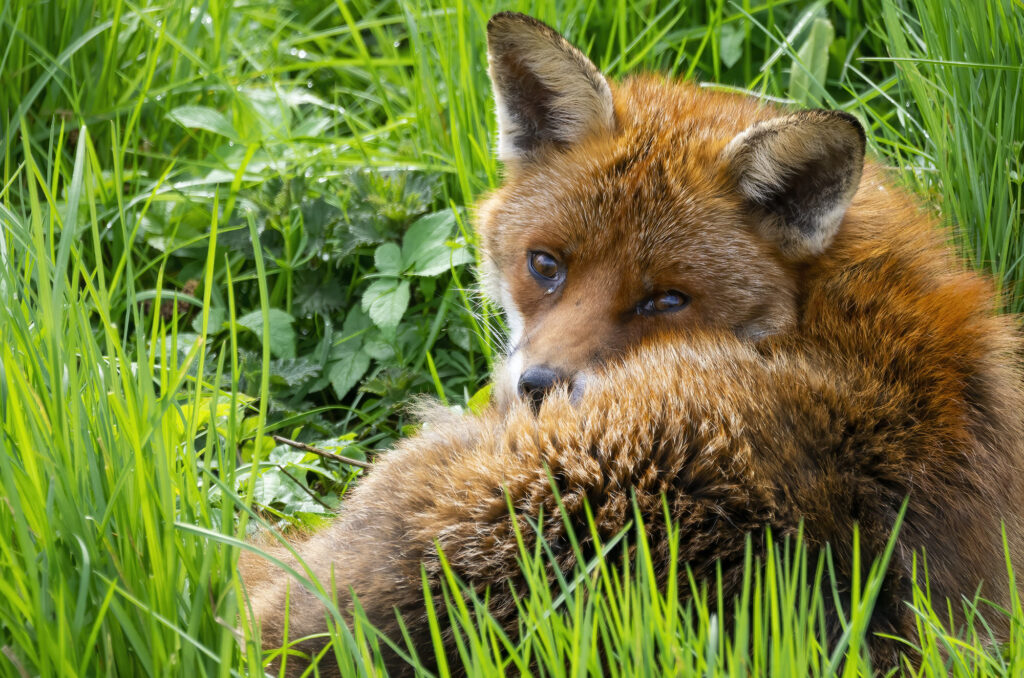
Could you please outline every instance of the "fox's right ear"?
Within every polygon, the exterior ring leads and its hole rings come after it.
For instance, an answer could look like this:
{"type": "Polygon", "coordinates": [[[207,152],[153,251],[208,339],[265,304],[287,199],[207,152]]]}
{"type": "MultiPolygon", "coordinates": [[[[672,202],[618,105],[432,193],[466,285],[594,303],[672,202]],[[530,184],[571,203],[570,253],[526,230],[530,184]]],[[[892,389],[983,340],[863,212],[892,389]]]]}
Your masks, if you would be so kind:
{"type": "Polygon", "coordinates": [[[567,147],[592,134],[613,131],[615,124],[612,94],[608,82],[591,61],[550,27],[526,15],[510,12],[493,15],[487,26],[489,71],[493,85],[498,123],[498,158],[510,164],[528,159],[544,146],[567,147]]]}
{"type": "Polygon", "coordinates": [[[866,138],[864,130],[856,118],[846,113],[826,110],[807,110],[757,123],[735,137],[725,149],[725,158],[736,180],[739,191],[763,217],[760,223],[761,232],[775,240],[786,255],[797,259],[820,254],[832,241],[858,188],[863,168],[866,138]]]}

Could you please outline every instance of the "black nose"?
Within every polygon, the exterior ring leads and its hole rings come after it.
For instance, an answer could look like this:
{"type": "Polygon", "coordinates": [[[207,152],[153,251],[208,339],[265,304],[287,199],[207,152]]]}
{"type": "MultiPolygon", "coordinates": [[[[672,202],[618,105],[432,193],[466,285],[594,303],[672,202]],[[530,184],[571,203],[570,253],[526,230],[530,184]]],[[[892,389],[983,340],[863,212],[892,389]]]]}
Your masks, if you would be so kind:
{"type": "Polygon", "coordinates": [[[522,373],[518,383],[518,389],[521,396],[531,402],[535,411],[538,410],[546,394],[556,385],[564,379],[563,375],[547,366],[542,365],[529,368],[522,373]]]}

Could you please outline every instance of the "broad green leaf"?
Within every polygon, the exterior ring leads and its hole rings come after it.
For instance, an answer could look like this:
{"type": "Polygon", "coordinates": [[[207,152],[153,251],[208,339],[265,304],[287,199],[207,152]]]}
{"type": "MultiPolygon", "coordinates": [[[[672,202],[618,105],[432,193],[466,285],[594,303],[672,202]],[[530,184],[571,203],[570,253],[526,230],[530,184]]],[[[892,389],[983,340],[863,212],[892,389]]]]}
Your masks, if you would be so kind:
{"type": "Polygon", "coordinates": [[[296,139],[305,137],[312,138],[317,137],[337,122],[329,116],[310,116],[292,128],[290,134],[291,138],[296,139]]]}
{"type": "Polygon", "coordinates": [[[824,86],[827,74],[829,61],[829,48],[834,38],[834,29],[831,22],[824,18],[817,18],[812,22],[807,38],[799,50],[792,66],[789,89],[789,97],[801,103],[811,105],[816,104],[825,94],[824,86]]]}
{"type": "Polygon", "coordinates": [[[315,443],[316,446],[322,449],[362,461],[366,461],[366,455],[364,451],[354,444],[355,440],[355,433],[348,433],[341,436],[325,440],[320,440],[315,443]]]}
{"type": "MultiPolygon", "coordinates": [[[[291,315],[280,309],[269,309],[269,331],[270,351],[277,358],[296,358],[296,343],[295,332],[292,326],[294,319],[291,315]]],[[[262,340],[263,336],[263,320],[261,311],[256,310],[238,319],[238,324],[252,331],[262,340]]]]}
{"type": "Polygon", "coordinates": [[[346,339],[355,335],[358,335],[368,328],[372,326],[372,322],[364,309],[358,305],[354,305],[349,311],[343,323],[341,336],[346,339]]]}
{"type": "Polygon", "coordinates": [[[314,500],[310,495],[309,489],[303,480],[305,473],[303,465],[291,464],[292,470],[287,474],[278,469],[266,469],[256,481],[254,499],[264,505],[279,505],[284,512],[293,515],[297,513],[328,513],[331,509],[314,500]]]}
{"type": "Polygon", "coordinates": [[[271,450],[266,460],[271,463],[285,465],[294,465],[301,464],[307,461],[307,457],[314,457],[313,453],[304,452],[287,445],[278,445],[271,450]]]}
{"type": "Polygon", "coordinates": [[[390,275],[397,275],[402,271],[403,265],[403,256],[401,251],[395,243],[388,242],[381,245],[375,251],[374,256],[375,266],[378,272],[390,275]]]}
{"type": "Polygon", "coordinates": [[[180,332],[175,335],[169,334],[159,338],[151,347],[151,351],[155,351],[157,355],[172,355],[174,348],[180,355],[186,355],[192,350],[194,346],[200,339],[200,334],[185,332],[180,332]]]}
{"type": "Polygon", "coordinates": [[[471,335],[469,328],[464,325],[455,323],[450,323],[447,329],[447,336],[454,344],[467,353],[470,349],[471,335]]]}
{"type": "Polygon", "coordinates": [[[483,411],[490,401],[492,389],[492,384],[489,383],[477,391],[469,400],[467,404],[470,411],[474,414],[479,414],[483,411]]]}
{"type": "Polygon", "coordinates": [[[348,356],[357,351],[361,350],[363,345],[363,340],[362,336],[349,338],[339,337],[331,347],[329,355],[329,361],[334,361],[348,356]]]}
{"type": "Polygon", "coordinates": [[[473,262],[473,256],[464,244],[448,241],[429,256],[426,255],[415,263],[414,274],[422,276],[435,276],[448,270],[453,267],[473,262]]]}
{"type": "Polygon", "coordinates": [[[366,341],[362,350],[375,360],[382,362],[389,360],[394,357],[395,351],[392,345],[380,338],[377,332],[377,336],[366,341]]]}
{"type": "MultiPolygon", "coordinates": [[[[218,332],[223,326],[226,319],[226,312],[221,308],[214,306],[209,311],[207,323],[208,327],[208,333],[212,335],[218,332]]],[[[202,313],[197,313],[192,322],[192,327],[196,333],[202,333],[203,317],[202,313]]]]}
{"type": "Polygon", "coordinates": [[[403,239],[402,257],[407,267],[411,264],[414,274],[424,276],[434,276],[446,271],[449,267],[461,265],[473,261],[472,255],[464,244],[450,241],[456,222],[456,216],[453,210],[447,209],[420,218],[408,229],[403,239]]]}
{"type": "Polygon", "coordinates": [[[272,437],[266,435],[262,437],[261,447],[259,453],[255,455],[255,441],[259,428],[259,421],[257,417],[246,417],[242,422],[239,438],[245,441],[241,448],[242,457],[247,461],[251,461],[257,458],[262,459],[266,459],[270,452],[276,445],[272,437]]]}
{"type": "Polygon", "coordinates": [[[254,117],[263,139],[288,138],[291,119],[291,109],[280,102],[267,97],[246,97],[249,105],[241,110],[251,112],[250,120],[254,117]]]}
{"type": "Polygon", "coordinates": [[[370,365],[370,357],[362,351],[354,351],[328,365],[328,376],[337,398],[343,398],[356,384],[364,376],[370,365]]]}
{"type": "Polygon", "coordinates": [[[722,62],[727,68],[731,68],[741,58],[743,51],[744,31],[740,24],[732,23],[726,23],[721,25],[719,32],[719,55],[722,62]]]}
{"type": "Polygon", "coordinates": [[[253,499],[257,502],[263,505],[270,505],[280,495],[282,480],[285,476],[275,469],[269,469],[257,478],[254,490],[253,499]]]}
{"type": "Polygon", "coordinates": [[[395,279],[382,279],[373,282],[364,294],[362,301],[362,306],[368,313],[372,321],[379,327],[386,330],[394,329],[398,325],[408,306],[410,295],[410,286],[408,281],[399,281],[395,279]]]}
{"type": "Polygon", "coordinates": [[[379,297],[387,293],[397,287],[398,282],[398,278],[380,278],[372,282],[364,292],[361,301],[361,308],[367,315],[371,306],[379,297]]]}
{"type": "Polygon", "coordinates": [[[437,279],[432,277],[422,277],[418,282],[418,291],[425,301],[429,303],[433,300],[437,285],[437,279]]]}
{"type": "Polygon", "coordinates": [[[424,253],[444,243],[450,236],[456,223],[455,214],[451,209],[445,209],[422,217],[409,226],[403,238],[402,253],[405,260],[409,262],[414,261],[424,253]]]}
{"type": "Polygon", "coordinates": [[[305,358],[296,359],[278,359],[270,362],[271,378],[280,380],[289,387],[295,387],[320,373],[321,366],[305,358]]]}
{"type": "Polygon", "coordinates": [[[215,133],[235,141],[239,141],[239,135],[229,120],[221,113],[211,108],[200,106],[187,105],[178,107],[168,113],[169,118],[186,128],[197,128],[215,133]]]}

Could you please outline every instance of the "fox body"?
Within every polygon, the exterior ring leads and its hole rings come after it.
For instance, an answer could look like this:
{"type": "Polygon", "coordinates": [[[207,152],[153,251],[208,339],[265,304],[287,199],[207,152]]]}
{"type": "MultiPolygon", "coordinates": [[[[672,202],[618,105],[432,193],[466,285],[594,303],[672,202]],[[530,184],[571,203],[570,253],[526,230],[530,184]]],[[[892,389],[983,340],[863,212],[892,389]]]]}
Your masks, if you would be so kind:
{"type": "MultiPolygon", "coordinates": [[[[582,54],[549,28],[523,15],[505,13],[491,18],[488,39],[506,181],[478,210],[485,290],[504,308],[511,332],[509,354],[495,374],[495,404],[480,417],[443,414],[380,460],[348,498],[337,521],[296,548],[323,586],[336,585],[344,614],[354,591],[372,623],[398,638],[397,609],[421,655],[431,654],[420,571],[438,593],[441,548],[454,573],[480,591],[489,588],[491,612],[512,629],[517,617],[512,591],[522,586],[513,516],[544,517],[542,532],[564,570],[575,565],[551,480],[584,547],[589,541],[584,505],[589,505],[602,539],[618,534],[633,516],[633,496],[655,544],[665,544],[663,505],[681,535],[678,557],[700,578],[723,572],[723,593],[731,598],[742,579],[745,543],[763,550],[767,527],[775,538],[802,531],[812,549],[831,543],[836,570],[849,576],[853,568],[852,535],[856,523],[866,557],[881,554],[905,499],[908,507],[870,630],[898,635],[914,632],[909,597],[914,554],[926,552],[932,595],[957,599],[978,591],[999,604],[1008,600],[1000,522],[1014,559],[1024,546],[1019,503],[1024,494],[1024,434],[1020,336],[1012,318],[997,315],[992,283],[962,268],[934,221],[863,156],[864,132],[850,115],[825,111],[786,112],[747,98],[645,76],[610,84],[582,54]]],[[[298,585],[290,586],[290,629],[284,629],[286,582],[265,561],[246,556],[241,566],[266,647],[326,630],[326,611],[316,597],[298,585]]],[[[900,645],[872,634],[871,651],[878,666],[894,665],[900,645]]],[[[668,573],[667,548],[651,549],[659,574],[668,573]]]]}

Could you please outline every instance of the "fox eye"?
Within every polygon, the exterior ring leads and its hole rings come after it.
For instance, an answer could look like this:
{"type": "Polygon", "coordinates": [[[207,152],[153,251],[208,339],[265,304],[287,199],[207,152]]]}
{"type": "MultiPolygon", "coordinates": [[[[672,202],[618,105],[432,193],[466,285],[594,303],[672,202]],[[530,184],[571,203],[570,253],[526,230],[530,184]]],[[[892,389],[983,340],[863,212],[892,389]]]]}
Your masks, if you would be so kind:
{"type": "Polygon", "coordinates": [[[688,305],[690,301],[690,297],[684,293],[674,290],[664,291],[651,296],[641,302],[637,305],[636,310],[639,315],[653,315],[672,312],[680,310],[688,305]]]}
{"type": "Polygon", "coordinates": [[[541,282],[558,282],[562,274],[562,270],[557,260],[551,255],[542,251],[534,251],[529,253],[528,262],[529,269],[532,275],[541,282]]]}

